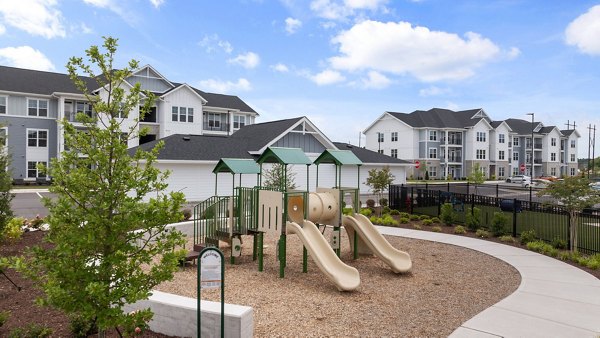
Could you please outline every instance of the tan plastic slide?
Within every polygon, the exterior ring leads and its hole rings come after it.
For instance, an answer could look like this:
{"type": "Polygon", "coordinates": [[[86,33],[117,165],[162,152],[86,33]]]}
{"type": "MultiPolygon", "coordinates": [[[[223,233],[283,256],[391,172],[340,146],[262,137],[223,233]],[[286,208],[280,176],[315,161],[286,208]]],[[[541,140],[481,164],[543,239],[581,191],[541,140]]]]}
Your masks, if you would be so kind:
{"type": "Polygon", "coordinates": [[[354,217],[350,216],[343,216],[342,222],[350,236],[352,231],[348,231],[350,228],[358,233],[361,238],[367,245],[370,250],[383,261],[396,273],[407,272],[411,270],[412,262],[409,254],[403,251],[398,250],[391,245],[380,233],[374,226],[368,218],[361,214],[354,214],[354,217]]]}
{"type": "Polygon", "coordinates": [[[328,242],[319,230],[315,224],[305,219],[302,227],[294,222],[287,222],[287,232],[298,235],[303,244],[307,249],[310,255],[319,268],[336,286],[341,291],[352,291],[359,287],[360,283],[360,278],[358,270],[353,267],[349,266],[342,262],[333,250],[328,242]]]}

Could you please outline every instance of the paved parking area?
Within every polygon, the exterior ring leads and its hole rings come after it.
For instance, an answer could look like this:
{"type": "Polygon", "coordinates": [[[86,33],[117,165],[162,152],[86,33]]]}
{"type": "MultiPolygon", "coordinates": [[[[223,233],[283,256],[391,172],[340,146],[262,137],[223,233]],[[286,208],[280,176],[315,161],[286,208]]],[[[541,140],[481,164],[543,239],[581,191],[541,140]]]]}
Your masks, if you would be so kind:
{"type": "Polygon", "coordinates": [[[39,214],[40,216],[44,217],[48,215],[48,209],[42,204],[42,197],[53,197],[53,194],[49,193],[47,189],[15,189],[11,191],[15,196],[11,203],[11,207],[15,215],[19,217],[32,218],[39,214]]]}

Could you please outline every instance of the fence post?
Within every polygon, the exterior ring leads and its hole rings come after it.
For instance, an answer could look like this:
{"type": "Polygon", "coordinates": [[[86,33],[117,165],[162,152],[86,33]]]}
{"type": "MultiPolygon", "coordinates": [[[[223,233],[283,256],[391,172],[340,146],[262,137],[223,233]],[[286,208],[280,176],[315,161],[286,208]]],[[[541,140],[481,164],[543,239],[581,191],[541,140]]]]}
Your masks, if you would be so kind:
{"type": "Polygon", "coordinates": [[[469,195],[469,182],[467,182],[467,190],[466,195],[469,195]]]}
{"type": "Polygon", "coordinates": [[[498,199],[499,191],[499,186],[500,185],[496,184],[496,199],[498,199]]]}
{"type": "Polygon", "coordinates": [[[517,198],[513,199],[513,217],[512,232],[512,236],[516,238],[517,236],[517,207],[516,209],[517,202],[517,198]]]}
{"type": "Polygon", "coordinates": [[[566,213],[567,223],[567,229],[566,227],[567,233],[567,249],[569,250],[573,249],[571,247],[571,231],[570,226],[571,228],[571,222],[570,224],[571,218],[570,213],[566,213]]]}
{"type": "Polygon", "coordinates": [[[447,186],[447,192],[450,192],[450,184],[448,181],[447,186]]]}
{"type": "Polygon", "coordinates": [[[472,200],[471,203],[472,201],[471,206],[471,211],[473,215],[473,211],[475,207],[475,194],[472,194],[471,197],[472,200]]]}
{"type": "Polygon", "coordinates": [[[529,189],[529,203],[531,207],[532,199],[532,187],[530,184],[529,189]]]}
{"type": "Polygon", "coordinates": [[[410,209],[410,214],[413,214],[414,197],[414,187],[411,187],[411,191],[410,204],[409,211],[410,209]]]}

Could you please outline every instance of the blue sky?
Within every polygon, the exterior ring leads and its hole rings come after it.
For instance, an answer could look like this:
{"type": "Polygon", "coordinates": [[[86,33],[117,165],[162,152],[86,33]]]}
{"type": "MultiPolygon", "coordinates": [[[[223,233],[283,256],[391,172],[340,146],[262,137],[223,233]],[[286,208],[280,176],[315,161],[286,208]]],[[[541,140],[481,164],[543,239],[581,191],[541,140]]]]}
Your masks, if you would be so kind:
{"type": "MultiPolygon", "coordinates": [[[[133,58],[152,66],[170,80],[187,83],[203,90],[238,95],[260,113],[259,122],[306,115],[333,140],[358,143],[359,133],[385,111],[409,112],[437,107],[453,109],[483,108],[493,119],[517,118],[530,119],[527,113],[534,112],[536,120],[565,129],[567,121],[576,121],[580,135],[580,157],[587,157],[588,125],[593,123],[600,129],[600,1],[524,0],[481,1],[409,0],[310,0],[305,1],[233,0],[228,1],[188,0],[0,0],[0,64],[5,65],[63,72],[69,56],[82,56],[89,45],[102,43],[101,36],[119,37],[118,66],[133,58]]],[[[598,129],[598,148],[595,154],[600,155],[600,133],[598,129]]]]}

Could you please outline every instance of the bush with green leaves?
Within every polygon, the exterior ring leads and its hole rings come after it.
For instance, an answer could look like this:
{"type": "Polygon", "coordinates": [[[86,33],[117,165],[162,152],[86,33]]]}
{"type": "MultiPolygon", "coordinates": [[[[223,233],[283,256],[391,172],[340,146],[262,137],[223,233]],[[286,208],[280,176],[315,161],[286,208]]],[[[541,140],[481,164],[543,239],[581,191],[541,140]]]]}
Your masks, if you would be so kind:
{"type": "Polygon", "coordinates": [[[386,198],[383,198],[379,199],[379,202],[380,206],[384,207],[388,206],[388,199],[386,198]]]}
{"type": "Polygon", "coordinates": [[[384,215],[381,220],[381,224],[385,226],[397,226],[399,223],[390,215],[384,215]]]}
{"type": "Polygon", "coordinates": [[[400,212],[399,216],[403,218],[409,218],[410,216],[410,214],[406,212],[400,212]]]}
{"type": "Polygon", "coordinates": [[[525,245],[530,242],[536,241],[537,240],[537,236],[535,231],[534,229],[530,229],[528,230],[522,231],[520,235],[520,243],[524,245],[525,245]]]}
{"type": "Polygon", "coordinates": [[[444,203],[441,207],[440,213],[440,217],[439,217],[444,224],[449,226],[453,224],[456,218],[456,214],[451,203],[444,203]]]}
{"type": "Polygon", "coordinates": [[[563,250],[567,249],[567,242],[566,240],[561,238],[556,237],[551,241],[551,245],[555,248],[561,250],[563,250]]]}
{"type": "Polygon", "coordinates": [[[404,224],[410,223],[409,222],[409,218],[404,217],[400,217],[399,219],[399,223],[404,224]]]}
{"type": "Polygon", "coordinates": [[[419,218],[421,220],[427,220],[431,218],[430,216],[426,215],[420,215],[419,218]]]}
{"type": "Polygon", "coordinates": [[[382,209],[382,214],[390,214],[391,210],[388,206],[384,206],[382,209]]]}
{"type": "Polygon", "coordinates": [[[192,217],[192,213],[191,209],[187,208],[182,211],[183,219],[185,221],[187,221],[191,219],[192,217]]]}
{"type": "Polygon", "coordinates": [[[400,211],[396,209],[392,209],[390,212],[390,215],[396,215],[394,216],[400,215],[400,211]]]}
{"type": "Polygon", "coordinates": [[[53,330],[46,326],[31,323],[24,327],[14,328],[16,329],[11,330],[7,337],[10,338],[44,338],[52,336],[53,330]]]}
{"type": "Polygon", "coordinates": [[[474,231],[475,231],[480,227],[481,223],[481,209],[476,207],[473,207],[468,209],[465,216],[466,216],[466,225],[469,230],[474,231]]]}
{"type": "Polygon", "coordinates": [[[353,214],[353,208],[351,207],[347,207],[342,209],[342,213],[345,215],[352,216],[353,214]]]}
{"type": "Polygon", "coordinates": [[[372,216],[370,219],[371,223],[379,225],[383,225],[383,218],[375,216],[372,216]]]}
{"type": "Polygon", "coordinates": [[[489,232],[483,229],[478,229],[475,234],[477,237],[484,238],[489,238],[491,236],[489,232]]]}
{"type": "Polygon", "coordinates": [[[454,228],[454,233],[457,234],[465,234],[466,232],[466,230],[463,226],[459,225],[454,228]]]}
{"type": "Polygon", "coordinates": [[[431,219],[432,223],[437,224],[441,223],[440,222],[440,219],[437,217],[432,217],[431,219]]]}
{"type": "Polygon", "coordinates": [[[426,219],[422,221],[423,226],[424,225],[428,225],[427,226],[434,224],[433,223],[432,219],[426,219]]]}
{"type": "Polygon", "coordinates": [[[360,214],[365,215],[363,216],[370,217],[372,214],[372,210],[368,208],[363,208],[360,210],[360,214]]]}
{"type": "Polygon", "coordinates": [[[441,232],[442,230],[443,229],[439,226],[433,226],[431,230],[434,232],[441,232]]]}
{"type": "Polygon", "coordinates": [[[514,243],[516,242],[515,238],[509,235],[503,235],[505,236],[500,236],[499,239],[502,242],[514,243]]]}
{"type": "Polygon", "coordinates": [[[10,311],[0,311],[0,328],[4,325],[10,316],[10,311]]]}
{"type": "Polygon", "coordinates": [[[530,250],[540,253],[553,257],[558,257],[558,250],[556,249],[551,245],[543,241],[539,240],[535,241],[534,241],[527,243],[526,247],[530,250]]]}
{"type": "Polygon", "coordinates": [[[422,228],[421,225],[417,223],[413,223],[413,228],[419,230],[423,229],[422,228]]]}
{"type": "Polygon", "coordinates": [[[71,332],[75,338],[86,338],[89,336],[97,333],[98,329],[93,320],[84,316],[80,314],[74,314],[70,316],[70,323],[69,327],[71,332]]]}
{"type": "Polygon", "coordinates": [[[22,227],[23,227],[25,219],[21,217],[16,217],[11,219],[10,219],[4,228],[3,231],[0,235],[0,240],[14,241],[20,239],[23,233],[22,227]]]}
{"type": "Polygon", "coordinates": [[[490,230],[494,236],[498,237],[504,235],[506,231],[506,227],[508,223],[508,216],[507,216],[502,212],[494,212],[492,220],[490,227],[490,230]]]}
{"type": "Polygon", "coordinates": [[[419,215],[411,214],[409,217],[409,218],[411,221],[415,221],[420,220],[420,216],[419,215]]]}
{"type": "Polygon", "coordinates": [[[375,206],[375,200],[371,199],[367,199],[366,203],[367,207],[372,208],[376,207],[375,206]]]}

